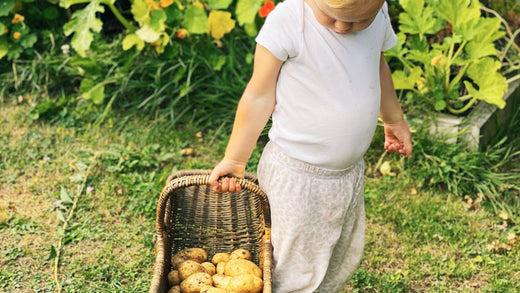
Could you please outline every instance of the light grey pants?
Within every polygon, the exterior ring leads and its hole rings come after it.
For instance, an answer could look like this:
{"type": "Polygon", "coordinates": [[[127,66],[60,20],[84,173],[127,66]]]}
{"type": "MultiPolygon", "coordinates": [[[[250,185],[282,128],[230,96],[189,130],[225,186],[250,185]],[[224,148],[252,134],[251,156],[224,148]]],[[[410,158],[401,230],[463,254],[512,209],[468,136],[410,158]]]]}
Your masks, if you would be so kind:
{"type": "Polygon", "coordinates": [[[360,263],[365,241],[365,217],[363,191],[364,165],[363,159],[346,170],[327,170],[290,158],[274,142],[269,142],[263,152],[257,169],[259,184],[268,196],[271,210],[271,238],[273,246],[273,293],[306,292],[334,293],[344,289],[348,281],[360,263]]]}

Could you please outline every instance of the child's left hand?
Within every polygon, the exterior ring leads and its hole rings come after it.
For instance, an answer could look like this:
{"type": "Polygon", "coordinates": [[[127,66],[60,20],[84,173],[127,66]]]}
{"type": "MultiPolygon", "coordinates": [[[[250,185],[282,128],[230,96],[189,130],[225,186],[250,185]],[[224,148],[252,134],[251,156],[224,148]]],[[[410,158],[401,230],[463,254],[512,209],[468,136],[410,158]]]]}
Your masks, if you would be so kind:
{"type": "Polygon", "coordinates": [[[403,120],[395,123],[384,123],[385,141],[384,148],[390,152],[396,152],[404,155],[411,159],[412,153],[411,133],[407,123],[403,120]]]}

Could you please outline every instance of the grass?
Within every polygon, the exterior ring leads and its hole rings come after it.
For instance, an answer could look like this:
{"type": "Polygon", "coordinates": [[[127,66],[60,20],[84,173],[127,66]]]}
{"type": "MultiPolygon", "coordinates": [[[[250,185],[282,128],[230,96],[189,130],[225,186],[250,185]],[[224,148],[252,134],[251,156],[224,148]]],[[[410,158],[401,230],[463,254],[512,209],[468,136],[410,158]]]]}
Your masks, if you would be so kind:
{"type": "MultiPolygon", "coordinates": [[[[29,106],[23,103],[0,105],[0,292],[55,292],[54,266],[59,252],[58,281],[64,292],[147,292],[154,260],[154,235],[156,199],[168,175],[177,170],[212,167],[224,152],[227,136],[225,131],[217,129],[200,133],[200,127],[189,124],[166,128],[164,121],[126,118],[112,124],[106,123],[98,127],[76,120],[61,119],[51,123],[28,119],[29,106]],[[190,147],[197,151],[191,156],[181,156],[181,150],[190,147]]],[[[366,176],[367,239],[365,254],[361,264],[347,288],[346,292],[518,292],[520,288],[520,231],[514,221],[502,218],[480,205],[438,190],[419,187],[411,172],[399,169],[397,176],[366,176]]],[[[258,147],[248,168],[253,171],[260,153],[258,147]]],[[[367,160],[368,169],[373,170],[373,160],[367,160]]]]}

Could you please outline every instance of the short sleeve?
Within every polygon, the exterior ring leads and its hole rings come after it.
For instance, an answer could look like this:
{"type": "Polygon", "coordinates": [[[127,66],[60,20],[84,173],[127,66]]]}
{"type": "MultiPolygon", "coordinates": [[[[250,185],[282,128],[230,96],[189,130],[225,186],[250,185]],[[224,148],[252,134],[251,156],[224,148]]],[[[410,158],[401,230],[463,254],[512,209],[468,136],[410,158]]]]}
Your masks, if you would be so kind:
{"type": "Polygon", "coordinates": [[[282,61],[284,61],[297,55],[301,30],[299,29],[302,20],[298,19],[298,15],[297,10],[294,4],[303,0],[286,0],[285,2],[279,3],[271,13],[266,18],[265,22],[255,40],[259,44],[263,46],[267,49],[277,58],[282,61]]]}
{"type": "Polygon", "coordinates": [[[386,30],[383,44],[382,48],[382,52],[390,49],[396,45],[398,40],[394,30],[393,29],[391,24],[391,20],[388,11],[388,4],[385,2],[382,7],[382,11],[385,18],[385,22],[386,30]]]}

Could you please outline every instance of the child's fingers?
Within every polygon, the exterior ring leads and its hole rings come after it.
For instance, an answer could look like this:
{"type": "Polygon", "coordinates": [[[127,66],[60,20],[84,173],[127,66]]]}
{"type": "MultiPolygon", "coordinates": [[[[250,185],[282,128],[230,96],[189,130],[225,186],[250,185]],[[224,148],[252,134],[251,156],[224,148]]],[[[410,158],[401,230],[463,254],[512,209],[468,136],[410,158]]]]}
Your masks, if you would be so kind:
{"type": "Polygon", "coordinates": [[[221,180],[221,191],[224,192],[228,192],[229,190],[229,178],[227,177],[223,177],[221,180]]]}

